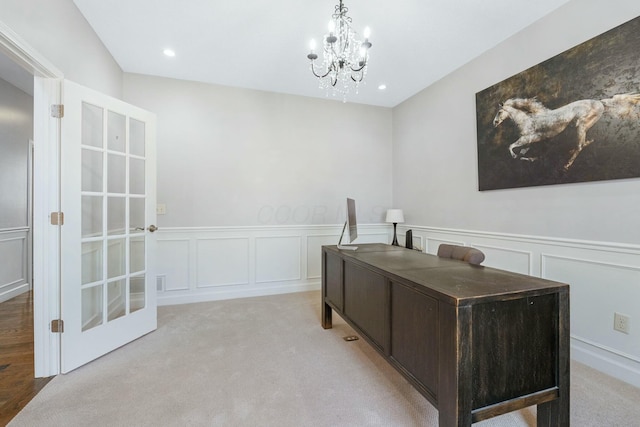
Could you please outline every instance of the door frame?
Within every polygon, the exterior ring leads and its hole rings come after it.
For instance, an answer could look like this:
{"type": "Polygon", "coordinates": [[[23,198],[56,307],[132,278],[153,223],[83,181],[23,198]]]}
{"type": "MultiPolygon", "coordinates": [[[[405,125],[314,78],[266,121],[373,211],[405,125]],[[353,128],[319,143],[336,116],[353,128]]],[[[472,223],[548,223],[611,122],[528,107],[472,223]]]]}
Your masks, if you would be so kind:
{"type": "Polygon", "coordinates": [[[0,20],[0,50],[16,63],[34,76],[34,103],[33,116],[34,122],[33,137],[34,143],[33,166],[33,239],[34,353],[35,377],[45,377],[60,374],[60,335],[51,333],[49,325],[52,319],[58,319],[60,315],[60,226],[50,224],[50,213],[60,211],[60,119],[51,118],[51,105],[60,103],[63,73],[33,48],[8,26],[0,20]]]}

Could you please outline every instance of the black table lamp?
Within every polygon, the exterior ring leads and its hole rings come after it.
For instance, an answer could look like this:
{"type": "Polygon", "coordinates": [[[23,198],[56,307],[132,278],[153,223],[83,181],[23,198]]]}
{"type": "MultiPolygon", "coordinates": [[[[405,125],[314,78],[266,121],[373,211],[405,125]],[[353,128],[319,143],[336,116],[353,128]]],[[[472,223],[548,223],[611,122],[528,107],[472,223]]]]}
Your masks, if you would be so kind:
{"type": "Polygon", "coordinates": [[[394,229],[394,234],[393,238],[392,245],[399,246],[397,239],[396,227],[398,223],[404,223],[404,217],[402,209],[388,209],[387,212],[385,221],[389,223],[393,223],[394,229]]]}

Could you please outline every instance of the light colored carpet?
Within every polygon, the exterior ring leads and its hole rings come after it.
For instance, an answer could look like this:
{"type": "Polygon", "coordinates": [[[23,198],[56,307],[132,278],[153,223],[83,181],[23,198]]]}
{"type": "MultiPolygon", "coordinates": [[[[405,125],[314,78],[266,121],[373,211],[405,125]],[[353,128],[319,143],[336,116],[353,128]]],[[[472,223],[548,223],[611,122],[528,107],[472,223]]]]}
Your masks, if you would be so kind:
{"type": "MultiPolygon", "coordinates": [[[[56,376],[10,423],[10,427],[33,426],[410,426],[437,426],[437,411],[363,340],[346,342],[341,338],[354,332],[335,314],[333,330],[323,330],[320,324],[320,293],[310,292],[173,306],[159,308],[159,329],[67,375],[56,376]]],[[[640,390],[577,363],[572,363],[571,422],[575,427],[604,426],[640,426],[640,390]]],[[[536,425],[534,408],[528,408],[475,424],[484,427],[532,427],[536,425]]]]}

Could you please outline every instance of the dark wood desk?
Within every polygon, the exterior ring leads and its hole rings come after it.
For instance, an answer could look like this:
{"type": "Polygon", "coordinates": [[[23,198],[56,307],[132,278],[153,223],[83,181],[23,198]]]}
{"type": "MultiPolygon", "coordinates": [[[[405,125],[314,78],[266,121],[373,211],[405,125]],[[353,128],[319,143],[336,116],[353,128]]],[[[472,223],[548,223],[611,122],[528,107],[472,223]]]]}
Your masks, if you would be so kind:
{"type": "Polygon", "coordinates": [[[537,405],[537,426],[569,426],[569,285],[443,258],[399,247],[380,244],[360,244],[357,251],[341,251],[335,246],[322,246],[322,327],[332,328],[332,310],[336,311],[421,393],[438,409],[440,427],[464,426],[532,405],[537,405]]]}

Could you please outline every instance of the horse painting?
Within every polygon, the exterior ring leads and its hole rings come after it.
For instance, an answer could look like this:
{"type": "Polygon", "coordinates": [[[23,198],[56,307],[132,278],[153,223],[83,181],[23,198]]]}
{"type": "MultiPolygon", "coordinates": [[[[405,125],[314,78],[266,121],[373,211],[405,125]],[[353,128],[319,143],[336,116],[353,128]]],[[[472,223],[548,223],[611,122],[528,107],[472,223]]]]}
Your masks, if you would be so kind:
{"type": "Polygon", "coordinates": [[[540,141],[552,138],[562,132],[572,123],[576,128],[577,133],[576,147],[570,152],[570,156],[563,169],[567,172],[582,150],[594,141],[586,139],[588,130],[606,113],[622,118],[639,114],[634,108],[636,104],[640,103],[640,94],[636,93],[615,95],[611,98],[599,100],[588,99],[576,101],[555,109],[549,109],[535,98],[512,98],[499,105],[499,109],[493,121],[493,126],[496,127],[509,117],[514,122],[521,136],[509,146],[509,152],[513,158],[531,162],[536,161],[538,157],[525,157],[531,145],[540,141]]]}

